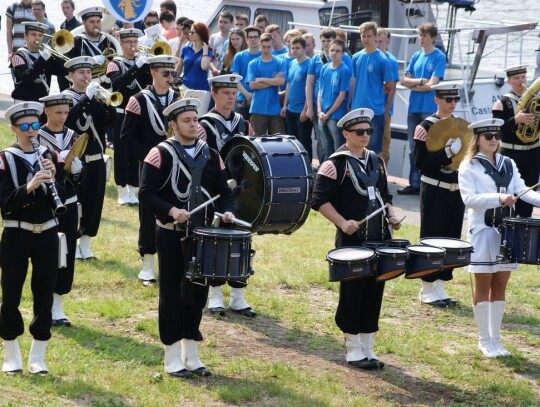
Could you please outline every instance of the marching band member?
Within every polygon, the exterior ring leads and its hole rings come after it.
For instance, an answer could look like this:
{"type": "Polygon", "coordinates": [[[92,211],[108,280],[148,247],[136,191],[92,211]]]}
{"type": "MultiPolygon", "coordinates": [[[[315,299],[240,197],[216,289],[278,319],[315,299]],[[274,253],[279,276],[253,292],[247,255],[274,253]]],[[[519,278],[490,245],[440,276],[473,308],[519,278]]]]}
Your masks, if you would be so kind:
{"type": "MultiPolygon", "coordinates": [[[[212,97],[215,103],[215,107],[204,115],[199,118],[199,124],[198,137],[202,139],[212,148],[220,151],[226,141],[236,135],[248,135],[248,124],[241,114],[233,112],[236,100],[238,84],[242,79],[241,75],[230,74],[228,75],[216,76],[210,79],[212,97]]],[[[229,307],[232,311],[247,317],[256,317],[256,312],[249,306],[244,297],[244,288],[246,284],[233,281],[228,281],[231,291],[231,297],[229,307]]],[[[226,282],[210,282],[208,305],[209,313],[225,316],[225,309],[221,285],[226,282]]]]}
{"type": "MultiPolygon", "coordinates": [[[[400,228],[399,220],[394,216],[394,210],[391,204],[392,198],[388,191],[384,161],[373,152],[367,149],[372,132],[371,121],[374,114],[370,109],[359,108],[349,112],[338,122],[346,141],[329,159],[322,164],[318,171],[313,193],[312,208],[318,211],[336,226],[336,247],[351,246],[360,246],[366,241],[384,241],[391,236],[387,227],[389,222],[395,230],[400,228]],[[388,203],[385,220],[382,213],[368,222],[366,227],[359,228],[358,221],[381,207],[388,203]]],[[[384,288],[384,282],[377,282],[373,276],[368,278],[340,281],[340,296],[335,318],[336,323],[345,335],[347,363],[355,367],[364,369],[381,368],[385,366],[373,352],[375,334],[379,330],[378,323],[384,288]]]]}
{"type": "Polygon", "coordinates": [[[73,86],[63,92],[73,98],[73,106],[70,110],[65,126],[75,130],[79,134],[88,133],[89,138],[87,146],[81,159],[85,167],[85,171],[77,191],[78,199],[82,208],[82,213],[78,233],[79,238],[76,255],[77,259],[95,259],[90,247],[92,238],[96,236],[99,228],[104,199],[106,180],[106,170],[103,155],[105,148],[105,130],[107,126],[112,126],[114,122],[116,113],[114,108],[105,104],[100,93],[100,85],[94,82],[90,83],[92,76],[91,67],[96,63],[92,57],[82,56],[71,59],[64,64],[69,71],[69,78],[73,86]]]}
{"type": "MultiPolygon", "coordinates": [[[[147,59],[152,79],[152,85],[131,97],[126,107],[126,112],[121,131],[121,140],[127,147],[132,156],[139,161],[139,170],[142,170],[143,163],[150,150],[166,138],[168,129],[166,118],[163,113],[164,109],[178,99],[178,93],[173,91],[169,86],[174,82],[177,75],[174,68],[178,60],[175,56],[162,55],[147,59]]],[[[155,283],[154,262],[154,256],[156,252],[155,229],[155,217],[145,208],[139,205],[139,218],[140,222],[138,244],[138,250],[142,258],[143,264],[138,277],[145,286],[155,283]]]]}
{"type": "Polygon", "coordinates": [[[0,205],[3,222],[3,230],[0,246],[0,258],[2,294],[2,300],[0,308],[0,336],[3,340],[4,358],[2,370],[10,375],[22,372],[22,359],[17,337],[24,333],[24,323],[19,308],[22,292],[28,269],[28,260],[32,261],[31,287],[33,296],[33,318],[28,329],[33,337],[28,366],[30,373],[39,374],[48,374],[45,358],[48,342],[51,337],[51,310],[58,263],[58,221],[53,210],[51,194],[44,191],[53,189],[52,185],[56,186],[55,194],[62,194],[63,172],[61,166],[56,167],[56,159],[47,149],[41,146],[35,150],[30,139],[36,136],[40,126],[38,120],[43,108],[39,102],[25,102],[14,105],[6,111],[5,116],[17,138],[16,143],[0,152],[0,205]]]}
{"type": "MultiPolygon", "coordinates": [[[[77,241],[78,216],[76,185],[82,171],[83,165],[78,157],[74,157],[70,165],[70,171],[71,177],[64,177],[64,187],[66,195],[66,199],[64,203],[67,208],[67,212],[59,218],[59,232],[65,233],[67,245],[66,267],[59,267],[53,298],[52,315],[52,326],[59,325],[71,326],[71,323],[63,310],[63,297],[70,292],[73,285],[75,256],[77,241]]],[[[72,130],[64,126],[70,109],[73,104],[73,98],[69,95],[61,93],[44,97],[40,99],[44,106],[44,111],[47,117],[47,122],[38,130],[37,139],[39,143],[50,150],[58,153],[62,164],[79,135],[72,130]]]]}
{"type": "MultiPolygon", "coordinates": [[[[511,355],[501,343],[499,337],[505,305],[505,293],[511,270],[517,268],[515,264],[501,263],[498,257],[501,244],[501,234],[496,228],[517,201],[516,195],[526,191],[527,187],[515,162],[510,158],[499,153],[500,142],[505,123],[500,119],[487,119],[469,125],[475,133],[469,148],[468,155],[459,167],[459,182],[460,192],[468,211],[468,238],[474,247],[468,272],[474,273],[475,280],[473,304],[474,317],[479,331],[478,349],[488,358],[511,355]]],[[[540,192],[530,191],[519,198],[535,206],[540,206],[540,192]]]]}
{"type": "MultiPolygon", "coordinates": [[[[493,117],[504,120],[502,127],[501,154],[508,156],[514,160],[526,184],[531,186],[537,183],[540,175],[540,143],[538,138],[526,144],[516,136],[516,132],[518,124],[530,124],[534,119],[534,114],[523,111],[517,112],[516,108],[519,101],[526,89],[527,77],[527,66],[521,65],[506,69],[507,81],[511,87],[511,91],[507,93],[494,103],[492,110],[493,117]]],[[[532,205],[520,200],[516,202],[516,215],[523,217],[531,217],[533,209],[532,205]]]]}
{"type": "Polygon", "coordinates": [[[130,159],[127,147],[121,142],[120,134],[126,108],[129,98],[147,87],[152,81],[146,57],[142,54],[137,55],[138,38],[143,34],[139,29],[123,29],[118,32],[123,53],[122,56],[117,56],[108,64],[107,73],[112,85],[112,90],[122,93],[122,103],[116,107],[117,118],[115,122],[113,139],[114,147],[114,170],[115,182],[118,187],[118,204],[122,205],[129,204],[138,204],[137,189],[139,182],[139,172],[138,163],[130,159]]]}
{"type": "Polygon", "coordinates": [[[197,110],[200,102],[195,99],[183,99],[172,104],[163,110],[174,136],[154,147],[144,160],[139,197],[142,205],[154,214],[157,219],[156,236],[159,264],[159,323],[160,339],[165,344],[164,367],[166,372],[175,377],[187,377],[192,374],[207,376],[212,374],[197,357],[197,342],[204,340],[199,328],[208,293],[207,286],[193,284],[185,275],[186,267],[191,255],[191,237],[187,235],[187,230],[211,224],[214,208],[211,204],[190,217],[188,211],[219,193],[218,207],[224,213],[223,222],[232,222],[233,194],[228,186],[225,167],[217,151],[209,148],[205,142],[197,138],[197,110]]]}
{"type": "Polygon", "coordinates": [[[51,73],[64,76],[68,73],[63,66],[63,60],[54,56],[49,50],[45,48],[41,50],[43,35],[48,28],[46,24],[35,22],[23,22],[22,24],[25,28],[25,46],[18,49],[14,54],[12,60],[11,67],[14,84],[14,89],[10,95],[16,100],[37,101],[42,97],[48,95],[50,86],[51,73]]]}
{"type": "MultiPolygon", "coordinates": [[[[426,137],[432,125],[440,121],[451,117],[460,99],[459,94],[460,85],[443,83],[431,87],[435,92],[435,102],[437,106],[437,110],[434,114],[429,116],[416,127],[414,135],[415,145],[414,154],[416,166],[421,173],[420,204],[421,218],[420,237],[447,237],[460,239],[464,214],[464,205],[459,191],[458,178],[458,172],[445,168],[454,160],[456,155],[464,147],[458,135],[448,140],[445,147],[436,152],[428,152],[426,145],[426,137]]],[[[446,269],[434,275],[422,277],[422,287],[419,297],[420,302],[439,307],[444,307],[457,304],[445,291],[445,282],[453,279],[453,269],[446,269]]]]}

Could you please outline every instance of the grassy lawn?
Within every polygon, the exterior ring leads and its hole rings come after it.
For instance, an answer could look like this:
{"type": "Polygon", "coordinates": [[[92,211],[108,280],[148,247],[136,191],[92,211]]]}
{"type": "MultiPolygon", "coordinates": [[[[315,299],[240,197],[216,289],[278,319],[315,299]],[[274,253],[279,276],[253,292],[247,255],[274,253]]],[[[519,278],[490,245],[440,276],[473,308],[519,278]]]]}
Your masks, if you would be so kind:
{"type": "MultiPolygon", "coordinates": [[[[460,302],[456,308],[441,310],[419,305],[417,297],[420,282],[401,278],[387,282],[379,332],[374,349],[388,367],[378,372],[365,372],[348,368],[344,361],[344,340],[334,321],[338,284],[328,282],[328,267],[323,258],[333,246],[334,229],[319,213],[311,212],[306,224],[291,236],[279,235],[254,236],[255,273],[246,292],[248,300],[260,315],[251,320],[231,315],[225,320],[205,314],[201,327],[206,339],[200,347],[201,358],[214,373],[213,377],[187,380],[174,379],[163,373],[163,348],[159,339],[157,323],[157,287],[144,288],[136,281],[140,263],[137,251],[138,209],[116,206],[116,186],[111,178],[108,184],[101,228],[92,246],[98,261],[77,263],[73,290],[65,299],[65,310],[75,326],[68,328],[54,328],[46,361],[52,374],[46,377],[34,377],[26,373],[14,377],[0,376],[0,405],[58,406],[73,405],[108,406],[212,406],[235,405],[270,406],[383,406],[410,405],[443,406],[540,406],[540,274],[535,266],[522,266],[510,279],[502,336],[503,342],[514,355],[510,358],[490,360],[482,358],[476,347],[477,335],[472,315],[469,276],[462,270],[456,270],[454,280],[446,289],[460,302]]],[[[32,314],[32,296],[27,282],[20,308],[28,325],[32,314]]],[[[408,223],[394,236],[417,242],[419,228],[408,223]]],[[[7,146],[14,141],[6,125],[0,123],[0,146],[7,146]]],[[[31,338],[27,330],[20,340],[26,368],[31,338]]]]}

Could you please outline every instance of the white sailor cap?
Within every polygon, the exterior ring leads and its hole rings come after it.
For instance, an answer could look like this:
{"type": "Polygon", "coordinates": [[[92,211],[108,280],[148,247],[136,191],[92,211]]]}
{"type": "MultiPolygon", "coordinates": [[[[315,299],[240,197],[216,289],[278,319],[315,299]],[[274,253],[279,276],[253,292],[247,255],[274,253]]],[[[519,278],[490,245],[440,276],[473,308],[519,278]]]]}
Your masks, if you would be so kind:
{"type": "Polygon", "coordinates": [[[133,37],[138,38],[142,36],[143,34],[141,30],[133,28],[128,28],[130,29],[122,29],[116,32],[118,34],[120,39],[133,37]]]}
{"type": "Polygon", "coordinates": [[[102,18],[104,10],[103,7],[99,7],[95,6],[94,7],[90,7],[83,10],[79,12],[79,16],[83,21],[90,17],[92,17],[96,16],[102,18]]]}
{"type": "Polygon", "coordinates": [[[71,107],[73,104],[73,100],[72,96],[68,94],[59,93],[57,94],[53,94],[40,98],[39,101],[43,103],[45,108],[46,107],[51,107],[61,105],[67,105],[71,107]]]}
{"type": "Polygon", "coordinates": [[[518,66],[513,66],[506,69],[504,71],[508,77],[519,74],[526,73],[527,73],[527,65],[516,65],[518,66]]]}
{"type": "Polygon", "coordinates": [[[474,134],[476,135],[484,133],[493,132],[501,132],[501,127],[504,123],[505,120],[492,118],[493,119],[487,119],[476,122],[469,125],[468,128],[473,130],[474,134]]]}
{"type": "Polygon", "coordinates": [[[370,124],[373,117],[374,113],[371,109],[365,108],[359,108],[349,112],[338,121],[337,126],[341,127],[346,129],[355,124],[360,123],[366,123],[370,124]]]}
{"type": "Polygon", "coordinates": [[[22,24],[25,28],[25,32],[32,31],[37,31],[43,33],[49,28],[49,26],[45,24],[37,22],[29,21],[24,21],[26,22],[22,22],[22,24]]]}
{"type": "Polygon", "coordinates": [[[5,113],[5,120],[10,122],[13,126],[20,118],[31,116],[39,117],[43,111],[43,107],[39,102],[28,101],[16,104],[7,109],[5,113]]]}
{"type": "Polygon", "coordinates": [[[64,67],[68,69],[71,73],[78,69],[85,68],[92,68],[92,66],[97,64],[94,58],[89,56],[79,56],[81,57],[76,57],[71,59],[66,62],[65,61],[64,67]]]}
{"type": "Polygon", "coordinates": [[[198,112],[200,104],[200,100],[193,98],[185,98],[175,102],[171,104],[166,108],[164,109],[163,113],[168,119],[168,121],[174,120],[178,114],[188,111],[193,111],[198,112]]]}
{"type": "Polygon", "coordinates": [[[213,77],[207,80],[211,87],[222,88],[237,88],[238,85],[243,78],[242,76],[235,74],[228,74],[226,75],[222,75],[213,77]]]}
{"type": "Polygon", "coordinates": [[[152,68],[158,68],[162,67],[169,68],[173,68],[175,67],[177,63],[179,58],[174,56],[166,55],[158,55],[160,56],[156,56],[148,58],[147,61],[151,69],[152,68]]]}
{"type": "Polygon", "coordinates": [[[432,86],[431,89],[435,91],[438,98],[449,96],[458,96],[459,94],[459,90],[460,90],[462,86],[461,84],[444,82],[432,86]]]}

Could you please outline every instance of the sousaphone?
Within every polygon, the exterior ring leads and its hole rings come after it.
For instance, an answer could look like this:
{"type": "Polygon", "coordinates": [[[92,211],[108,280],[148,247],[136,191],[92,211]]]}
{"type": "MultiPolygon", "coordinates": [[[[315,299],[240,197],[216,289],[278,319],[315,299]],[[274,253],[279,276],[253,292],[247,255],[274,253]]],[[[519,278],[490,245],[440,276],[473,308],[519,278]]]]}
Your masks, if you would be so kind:
{"type": "Polygon", "coordinates": [[[474,135],[473,130],[468,128],[470,123],[461,118],[450,117],[450,118],[440,120],[431,126],[426,137],[426,147],[429,152],[435,152],[445,148],[448,140],[452,138],[461,138],[462,146],[460,150],[456,155],[452,157],[452,163],[445,168],[450,170],[457,171],[461,162],[464,158],[469,148],[469,146],[474,135]]]}
{"type": "Polygon", "coordinates": [[[80,158],[83,155],[87,145],[89,137],[87,133],[83,133],[83,134],[79,136],[73,145],[66,157],[65,162],[64,169],[67,174],[71,176],[71,164],[74,158],[76,157],[80,158]]]}

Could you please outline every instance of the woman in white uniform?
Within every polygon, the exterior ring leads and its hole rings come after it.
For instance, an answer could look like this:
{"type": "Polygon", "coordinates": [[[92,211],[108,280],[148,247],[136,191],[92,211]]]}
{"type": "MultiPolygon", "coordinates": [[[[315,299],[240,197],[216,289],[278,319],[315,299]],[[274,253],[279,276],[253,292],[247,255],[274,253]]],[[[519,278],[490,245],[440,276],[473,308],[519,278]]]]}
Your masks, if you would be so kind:
{"type": "MultiPolygon", "coordinates": [[[[488,119],[470,125],[474,132],[474,137],[469,148],[469,153],[459,168],[459,185],[463,201],[468,210],[468,238],[475,248],[468,271],[475,274],[474,303],[473,308],[475,320],[479,331],[479,350],[487,357],[510,356],[510,352],[506,350],[499,340],[499,336],[505,305],[505,293],[511,270],[516,270],[516,264],[501,264],[498,258],[501,241],[501,235],[496,227],[503,217],[510,216],[510,210],[517,200],[516,196],[527,188],[513,160],[498,153],[500,146],[502,119],[488,119]]],[[[540,193],[531,191],[518,198],[536,206],[540,206],[540,193]]]]}

